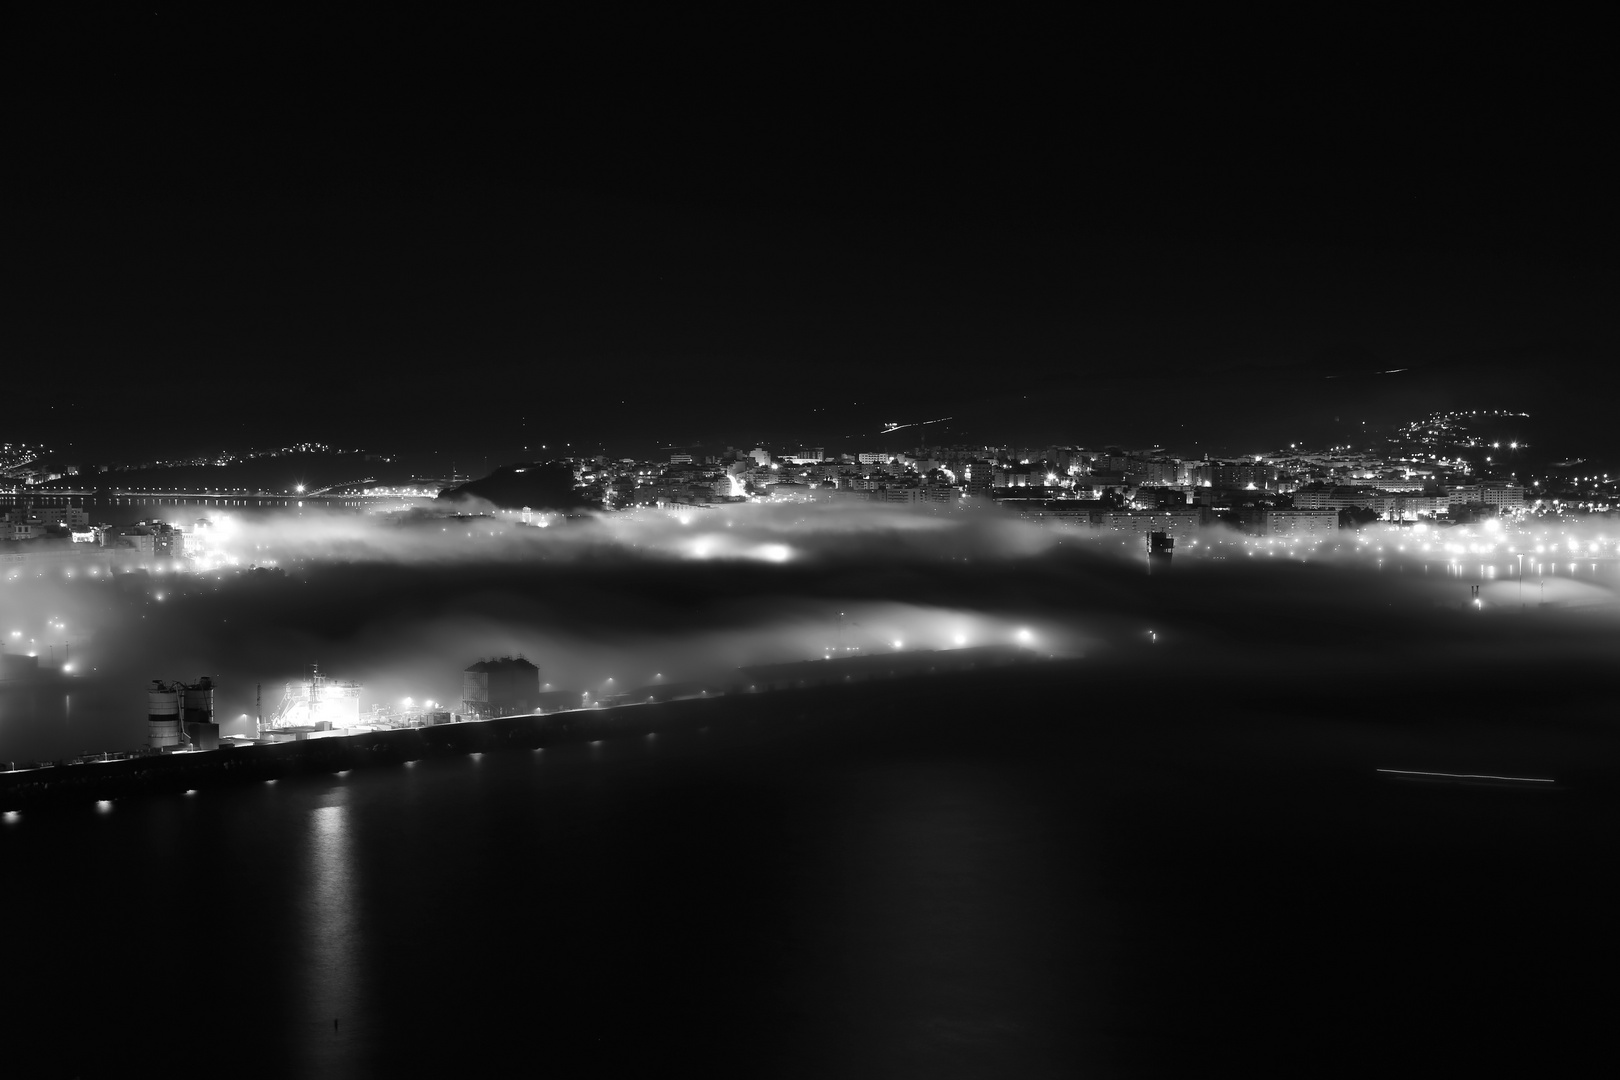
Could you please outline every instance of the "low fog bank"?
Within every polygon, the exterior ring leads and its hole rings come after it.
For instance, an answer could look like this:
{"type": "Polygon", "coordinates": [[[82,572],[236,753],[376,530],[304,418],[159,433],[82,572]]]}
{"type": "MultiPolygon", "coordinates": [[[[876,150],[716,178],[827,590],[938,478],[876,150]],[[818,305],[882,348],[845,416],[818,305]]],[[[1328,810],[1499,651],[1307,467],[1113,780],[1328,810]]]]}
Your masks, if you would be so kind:
{"type": "Polygon", "coordinates": [[[1057,537],[986,504],[938,514],[856,499],[773,504],[727,504],[705,509],[559,513],[535,512],[528,520],[473,497],[448,502],[454,517],[437,510],[381,515],[314,510],[254,515],[217,515],[211,541],[221,554],[244,564],[269,560],[472,564],[545,560],[587,560],[595,557],[781,563],[826,557],[848,559],[1018,558],[1040,553],[1057,543],[1057,537]]]}
{"type": "Polygon", "coordinates": [[[1181,709],[1260,695],[1380,700],[1380,686],[1445,695],[1478,681],[1533,685],[1602,670],[1620,639],[1612,562],[1522,581],[1488,577],[1480,564],[1370,551],[1352,540],[1335,551],[1254,556],[1234,536],[1208,537],[1226,556],[1185,557],[1152,569],[1113,542],[1092,543],[991,511],[938,515],[868,506],[803,504],[551,519],[542,527],[503,520],[291,515],[221,524],[222,569],[200,574],[119,577],[11,576],[0,588],[0,628],[11,651],[32,647],[47,661],[73,655],[72,704],[64,712],[13,685],[0,694],[0,760],[139,746],[148,680],[216,676],[225,730],[248,730],[259,684],[267,714],[308,666],[366,686],[361,705],[412,699],[458,703],[464,666],[483,657],[521,654],[537,663],[552,688],[616,694],[663,681],[728,685],[740,665],[889,651],[1022,642],[1041,656],[1079,658],[1076,714],[1083,714],[1087,684],[1181,709]]]}

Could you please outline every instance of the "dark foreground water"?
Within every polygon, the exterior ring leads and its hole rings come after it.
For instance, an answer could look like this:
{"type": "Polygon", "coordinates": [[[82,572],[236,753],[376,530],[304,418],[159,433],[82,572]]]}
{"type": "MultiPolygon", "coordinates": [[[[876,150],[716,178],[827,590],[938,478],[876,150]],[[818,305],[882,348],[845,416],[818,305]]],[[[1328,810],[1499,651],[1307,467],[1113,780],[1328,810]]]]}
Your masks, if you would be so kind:
{"type": "Polygon", "coordinates": [[[5,1075],[651,1075],[1010,1077],[1360,1074],[1527,1066],[1560,1073],[1606,1045],[1616,958],[1614,736],[1601,726],[1561,727],[1553,713],[1476,716],[1274,698],[1231,708],[1214,695],[1096,687],[1060,674],[957,680],[919,693],[878,686],[859,699],[790,695],[762,700],[755,724],[630,742],[503,752],[68,811],[30,811],[0,822],[1,1044],[5,1075]],[[1380,781],[1378,766],[1559,777],[1558,791],[1380,781]]]}

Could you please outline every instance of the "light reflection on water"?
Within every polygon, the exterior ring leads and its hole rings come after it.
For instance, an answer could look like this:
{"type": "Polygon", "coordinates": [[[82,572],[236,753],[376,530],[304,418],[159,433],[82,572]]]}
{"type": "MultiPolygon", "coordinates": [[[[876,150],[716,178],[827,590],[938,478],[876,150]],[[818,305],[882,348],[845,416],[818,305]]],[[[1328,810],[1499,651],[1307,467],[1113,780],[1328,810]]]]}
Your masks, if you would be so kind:
{"type": "Polygon", "coordinates": [[[357,878],[358,872],[345,793],[339,789],[331,797],[338,800],[316,808],[309,814],[304,889],[301,912],[307,961],[302,969],[305,1015],[296,1043],[309,1053],[304,1075],[340,1076],[357,1075],[355,1047],[364,1042],[368,1018],[357,1006],[356,977],[364,961],[357,878]]]}

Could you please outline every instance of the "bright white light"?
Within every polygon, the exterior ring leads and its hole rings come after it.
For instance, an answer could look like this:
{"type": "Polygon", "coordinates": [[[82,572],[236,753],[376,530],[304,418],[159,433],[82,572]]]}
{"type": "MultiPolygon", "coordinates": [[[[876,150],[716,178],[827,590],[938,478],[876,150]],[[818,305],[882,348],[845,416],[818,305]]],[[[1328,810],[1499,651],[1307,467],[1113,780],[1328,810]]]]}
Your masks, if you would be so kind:
{"type": "Polygon", "coordinates": [[[957,647],[961,647],[965,646],[967,640],[965,635],[957,634],[954,640],[957,647]]]}
{"type": "Polygon", "coordinates": [[[1019,642],[1027,644],[1033,641],[1033,632],[1027,628],[1021,628],[1017,633],[1017,638],[1019,642]]]}
{"type": "Polygon", "coordinates": [[[903,646],[903,641],[898,639],[893,642],[893,647],[896,649],[901,649],[903,646]]]}
{"type": "Polygon", "coordinates": [[[754,557],[765,561],[777,563],[784,563],[792,557],[792,549],[784,544],[773,543],[762,545],[754,549],[750,554],[754,557]]]}

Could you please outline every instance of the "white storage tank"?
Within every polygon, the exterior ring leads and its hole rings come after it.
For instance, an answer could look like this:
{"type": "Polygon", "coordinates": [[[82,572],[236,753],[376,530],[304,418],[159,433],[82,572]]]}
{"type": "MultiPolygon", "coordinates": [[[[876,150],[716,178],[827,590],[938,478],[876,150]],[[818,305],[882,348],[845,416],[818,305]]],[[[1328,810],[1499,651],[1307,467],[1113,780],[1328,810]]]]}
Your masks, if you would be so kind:
{"type": "Polygon", "coordinates": [[[208,750],[217,749],[219,745],[219,727],[215,718],[215,686],[211,676],[201,676],[196,683],[182,685],[182,722],[184,741],[190,750],[208,750]]]}
{"type": "Polygon", "coordinates": [[[214,685],[211,676],[202,676],[197,683],[183,686],[183,698],[184,718],[186,723],[215,723],[214,708],[214,685]]]}
{"type": "Polygon", "coordinates": [[[181,742],[181,694],[177,687],[154,680],[148,695],[149,700],[148,715],[148,745],[154,749],[178,746],[181,742]]]}

